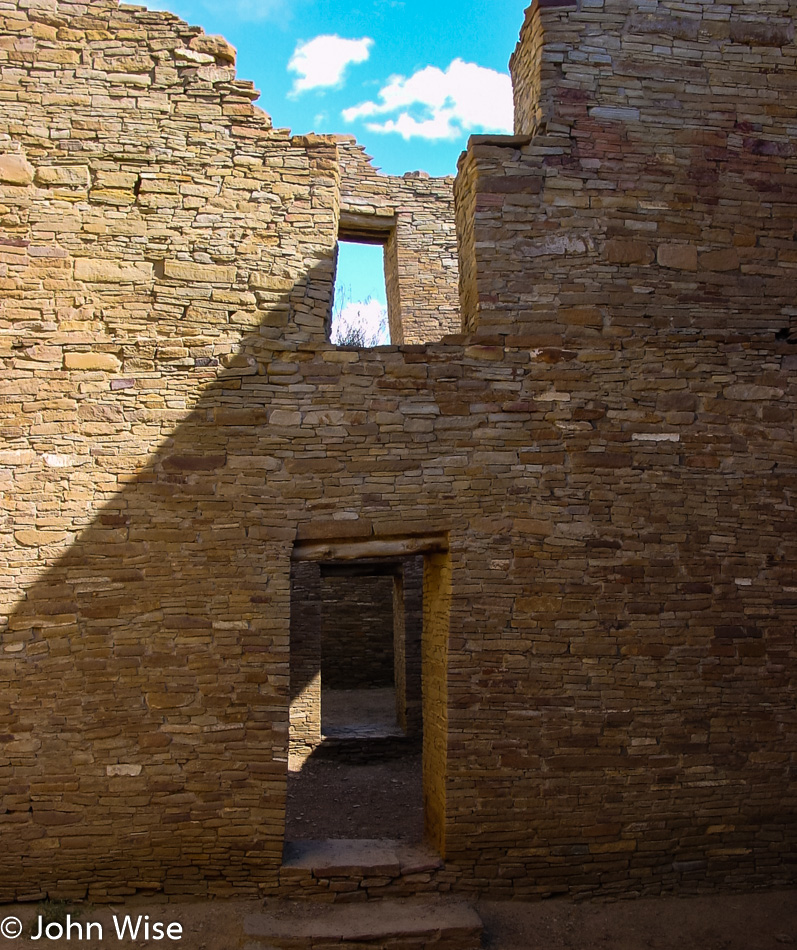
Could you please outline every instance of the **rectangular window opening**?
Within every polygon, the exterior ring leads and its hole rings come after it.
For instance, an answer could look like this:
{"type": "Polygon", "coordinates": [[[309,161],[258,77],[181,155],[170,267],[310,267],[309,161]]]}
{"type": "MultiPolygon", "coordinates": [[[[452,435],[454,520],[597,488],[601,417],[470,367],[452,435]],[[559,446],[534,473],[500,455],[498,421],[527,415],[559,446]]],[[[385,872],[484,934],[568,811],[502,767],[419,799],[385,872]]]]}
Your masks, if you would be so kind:
{"type": "Polygon", "coordinates": [[[384,259],[384,246],[387,242],[387,236],[375,231],[375,237],[339,238],[335,282],[330,331],[330,342],[340,346],[371,347],[390,344],[391,340],[388,318],[388,303],[384,259]]]}

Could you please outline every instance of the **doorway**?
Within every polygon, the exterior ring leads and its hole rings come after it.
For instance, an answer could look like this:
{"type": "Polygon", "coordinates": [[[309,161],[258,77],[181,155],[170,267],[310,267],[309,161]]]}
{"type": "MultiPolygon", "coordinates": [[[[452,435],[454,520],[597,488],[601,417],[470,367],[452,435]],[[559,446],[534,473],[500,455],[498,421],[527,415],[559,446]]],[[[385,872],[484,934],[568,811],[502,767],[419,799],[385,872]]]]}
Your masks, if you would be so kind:
{"type": "Polygon", "coordinates": [[[296,545],[292,561],[291,584],[290,746],[285,841],[338,838],[426,840],[442,855],[444,844],[446,729],[446,685],[450,574],[446,539],[438,537],[387,542],[296,545]]]}

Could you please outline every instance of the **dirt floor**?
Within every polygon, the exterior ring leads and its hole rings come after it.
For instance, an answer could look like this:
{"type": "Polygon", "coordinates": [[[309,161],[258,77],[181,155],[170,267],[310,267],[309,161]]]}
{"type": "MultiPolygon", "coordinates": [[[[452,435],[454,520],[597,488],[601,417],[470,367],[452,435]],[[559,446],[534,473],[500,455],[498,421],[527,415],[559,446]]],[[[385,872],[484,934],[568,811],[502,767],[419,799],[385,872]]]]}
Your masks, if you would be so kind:
{"type": "Polygon", "coordinates": [[[797,945],[797,890],[683,898],[666,897],[605,903],[574,903],[563,899],[533,904],[498,902],[481,902],[476,905],[488,934],[488,947],[492,950],[786,950],[797,945]]]}
{"type": "Polygon", "coordinates": [[[288,776],[286,840],[341,838],[384,838],[418,841],[423,839],[422,769],[420,752],[385,758],[379,738],[402,735],[396,721],[394,688],[322,691],[322,733],[328,739],[341,739],[354,744],[355,756],[342,749],[336,754],[323,747],[301,764],[292,760],[288,776]],[[369,759],[368,751],[370,742],[376,743],[374,757],[369,759]]]}
{"type": "MultiPolygon", "coordinates": [[[[507,902],[477,902],[475,906],[486,927],[486,946],[491,950],[789,950],[797,945],[797,889],[792,890],[691,898],[668,897],[608,903],[576,903],[563,899],[528,904],[507,902]]],[[[172,902],[167,904],[137,901],[107,908],[78,905],[70,909],[57,908],[54,916],[65,922],[65,914],[71,910],[73,920],[85,926],[87,922],[102,922],[104,939],[79,940],[74,930],[72,941],[43,939],[50,950],[66,950],[82,943],[98,949],[112,946],[124,950],[148,947],[180,946],[181,950],[230,950],[243,944],[241,922],[249,914],[262,912],[263,901],[172,902]],[[179,940],[159,939],[144,939],[143,916],[148,914],[150,929],[156,921],[181,924],[182,934],[179,940]],[[117,940],[113,922],[114,914],[120,922],[128,914],[134,923],[142,915],[138,939],[117,940]]],[[[38,916],[48,909],[31,904],[0,906],[0,930],[14,917],[22,923],[23,935],[15,939],[0,939],[0,946],[22,950],[34,950],[43,943],[30,938],[38,932],[38,916]]]]}
{"type": "Polygon", "coordinates": [[[286,825],[286,840],[341,838],[387,838],[421,842],[423,835],[423,815],[420,753],[389,760],[355,764],[331,758],[313,756],[307,760],[301,769],[289,771],[286,825]],[[401,815],[401,821],[397,822],[396,815],[401,815]]]}

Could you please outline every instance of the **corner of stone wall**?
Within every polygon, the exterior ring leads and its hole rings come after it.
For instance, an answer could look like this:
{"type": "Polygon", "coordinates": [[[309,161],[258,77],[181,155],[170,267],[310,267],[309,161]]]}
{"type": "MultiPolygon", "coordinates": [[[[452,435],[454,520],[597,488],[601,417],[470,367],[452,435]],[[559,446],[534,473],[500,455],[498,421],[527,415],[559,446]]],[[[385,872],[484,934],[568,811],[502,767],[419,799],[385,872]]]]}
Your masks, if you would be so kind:
{"type": "MultiPolygon", "coordinates": [[[[544,170],[539,163],[529,163],[524,152],[532,140],[531,136],[486,136],[470,136],[467,150],[460,158],[454,189],[458,240],[460,305],[462,316],[462,332],[473,335],[479,331],[508,334],[512,332],[514,299],[502,292],[495,282],[490,283],[491,262],[505,259],[505,248],[495,240],[503,224],[505,208],[513,203],[530,214],[531,208],[540,203],[544,170]],[[497,313],[504,310],[503,318],[497,313]]],[[[516,280],[523,280],[523,261],[519,257],[515,262],[516,280]]]]}
{"type": "Polygon", "coordinates": [[[535,0],[527,10],[517,45],[510,59],[509,66],[512,79],[515,116],[515,135],[533,134],[556,118],[556,111],[554,91],[562,82],[562,48],[573,44],[573,32],[579,27],[569,18],[572,13],[582,11],[582,0],[535,0]]]}
{"type": "MultiPolygon", "coordinates": [[[[460,267],[459,286],[463,333],[512,334],[517,300],[510,287],[498,287],[489,280],[493,261],[504,253],[493,241],[502,223],[505,206],[521,209],[529,216],[533,207],[540,205],[544,176],[543,159],[552,148],[563,153],[569,151],[568,124],[558,108],[556,93],[562,82],[563,49],[574,44],[578,25],[571,20],[571,14],[581,12],[583,0],[535,0],[527,9],[517,45],[508,63],[512,79],[516,133],[510,136],[486,135],[470,136],[466,153],[461,156],[454,190],[460,267]],[[555,141],[548,141],[549,132],[555,136],[555,141]],[[541,147],[528,149],[533,142],[541,147]]],[[[557,333],[559,328],[552,326],[538,328],[557,333]]],[[[518,279],[523,266],[517,261],[518,279]]]]}
{"type": "Polygon", "coordinates": [[[517,130],[528,138],[473,136],[456,185],[464,327],[481,335],[528,335],[576,339],[658,334],[664,327],[690,333],[707,331],[787,332],[794,315],[782,290],[794,264],[775,248],[791,236],[782,216],[793,201],[795,28],[780,0],[733,6],[699,5],[689,12],[676,0],[643,6],[628,0],[536,0],[529,9],[512,62],[517,130]],[[742,201],[744,225],[732,219],[742,201]]]}

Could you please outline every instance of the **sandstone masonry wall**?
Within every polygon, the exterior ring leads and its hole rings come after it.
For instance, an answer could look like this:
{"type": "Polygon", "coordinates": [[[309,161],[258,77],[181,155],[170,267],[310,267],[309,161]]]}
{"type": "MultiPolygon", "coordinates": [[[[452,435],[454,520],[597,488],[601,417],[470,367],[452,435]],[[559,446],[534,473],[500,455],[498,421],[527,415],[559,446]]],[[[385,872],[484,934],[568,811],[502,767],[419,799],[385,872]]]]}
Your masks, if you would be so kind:
{"type": "Polygon", "coordinates": [[[393,602],[394,577],[325,577],[322,582],[322,609],[323,621],[321,645],[321,672],[323,687],[333,689],[363,689],[394,685],[393,602]]]}
{"type": "MultiPolygon", "coordinates": [[[[446,860],[442,886],[506,896],[655,894],[661,891],[793,882],[797,847],[795,661],[797,532],[794,346],[772,331],[766,312],[784,318],[791,270],[784,223],[794,183],[790,156],[759,154],[784,141],[791,103],[769,97],[792,46],[719,40],[704,53],[749,56],[744,73],[764,107],[738,106],[768,119],[767,129],[728,133],[728,171],[706,186],[707,204],[688,191],[672,232],[673,197],[664,170],[631,199],[638,147],[657,168],[657,124],[606,116],[568,89],[584,143],[550,125],[529,142],[475,143],[462,169],[463,284],[477,338],[369,350],[335,349],[326,340],[340,197],[339,147],[332,138],[291,138],[251,106],[252,89],[231,77],[229,47],[168,16],[113,4],[0,0],[0,360],[0,835],[0,897],[117,899],[132,894],[261,895],[279,888],[292,693],[298,681],[291,646],[291,559],[298,544],[445,538],[427,555],[423,574],[424,784],[427,832],[446,860]],[[661,246],[695,243],[698,271],[660,264],[661,246]],[[608,261],[625,243],[655,245],[656,263],[608,261]],[[595,250],[531,253],[555,235],[571,240],[595,250]],[[740,258],[735,271],[709,256],[732,247],[740,258]]],[[[687,159],[712,163],[671,129],[673,192],[684,186],[687,159]]],[[[552,10],[547,12],[601,37],[588,6],[552,10]]],[[[593,68],[576,29],[570,75],[593,68]]],[[[616,44],[614,9],[591,2],[616,44]]]]}
{"type": "Polygon", "coordinates": [[[422,652],[423,630],[423,556],[404,558],[402,574],[394,588],[394,619],[396,635],[395,646],[395,673],[397,716],[398,723],[407,735],[419,735],[422,731],[422,652]]]}
{"type": "Polygon", "coordinates": [[[628,0],[536,0],[529,9],[511,65],[516,100],[516,137],[473,137],[456,184],[464,326],[471,331],[512,335],[521,327],[573,339],[632,336],[670,329],[686,332],[712,330],[795,333],[797,273],[792,231],[797,201],[794,129],[797,116],[797,51],[794,27],[795,3],[778,0],[727,4],[663,2],[642,5],[628,0]]]}
{"type": "MultiPolygon", "coordinates": [[[[4,828],[3,894],[117,895],[153,887],[176,893],[256,892],[275,878],[280,861],[287,752],[289,561],[292,539],[395,537],[440,530],[450,536],[450,634],[436,669],[445,747],[445,763],[435,787],[436,833],[462,885],[505,894],[654,892],[665,887],[785,881],[794,847],[794,569],[794,356],[789,345],[738,340],[620,346],[579,352],[530,347],[439,346],[411,352],[244,347],[259,372],[227,371],[180,423],[158,418],[154,453],[71,542],[69,512],[51,511],[34,550],[22,536],[3,576],[21,579],[33,553],[40,572],[13,604],[3,637],[4,828]],[[297,379],[290,417],[280,403],[288,361],[297,379]],[[318,438],[330,405],[337,405],[338,441],[318,438]]],[[[116,405],[123,422],[102,470],[119,480],[142,449],[136,420],[163,382],[158,374],[136,373],[133,388],[110,390],[117,373],[94,371],[46,449],[63,456],[76,439],[92,445],[97,406],[116,405]]],[[[42,484],[42,444],[28,434],[12,468],[18,504],[32,504],[24,486],[42,484]]],[[[170,392],[183,399],[196,392],[193,371],[182,367],[169,375],[170,392]]],[[[45,490],[55,500],[69,497],[70,475],[61,468],[45,490]]],[[[41,376],[38,398],[49,402],[59,376],[41,376]]],[[[24,366],[12,360],[10,380],[25,380],[24,366]]]]}
{"type": "Polygon", "coordinates": [[[289,756],[299,762],[311,754],[321,743],[321,684],[320,667],[322,624],[322,602],[320,568],[316,562],[299,562],[291,565],[290,582],[289,680],[290,686],[289,709],[289,756]]]}
{"type": "MultiPolygon", "coordinates": [[[[301,341],[325,341],[331,296],[337,207],[337,153],[332,140],[293,138],[284,130],[273,130],[268,116],[252,106],[253,85],[235,79],[233,48],[168,14],[103,2],[87,4],[34,0],[27,9],[5,1],[0,7],[3,110],[0,121],[4,293],[0,315],[3,329],[22,334],[29,346],[50,344],[57,332],[65,370],[92,361],[118,366],[116,347],[123,340],[139,347],[142,366],[226,357],[243,332],[301,341]],[[195,347],[189,356],[184,344],[188,339],[195,347]]],[[[31,369],[55,366],[59,353],[45,350],[31,357],[31,369]]]]}

